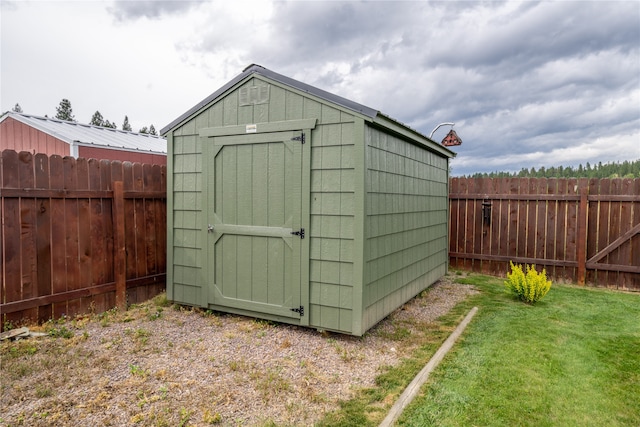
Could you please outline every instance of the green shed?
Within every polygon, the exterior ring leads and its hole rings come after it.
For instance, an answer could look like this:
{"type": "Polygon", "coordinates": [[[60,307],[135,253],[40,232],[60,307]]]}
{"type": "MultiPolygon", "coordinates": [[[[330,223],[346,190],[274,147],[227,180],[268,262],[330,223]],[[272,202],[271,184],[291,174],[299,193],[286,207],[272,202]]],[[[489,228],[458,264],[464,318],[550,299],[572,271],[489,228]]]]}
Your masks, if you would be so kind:
{"type": "Polygon", "coordinates": [[[358,336],[448,272],[448,171],[453,152],[378,111],[279,74],[258,65],[253,65],[160,131],[167,139],[168,203],[167,298],[181,304],[235,313],[358,336]]]}

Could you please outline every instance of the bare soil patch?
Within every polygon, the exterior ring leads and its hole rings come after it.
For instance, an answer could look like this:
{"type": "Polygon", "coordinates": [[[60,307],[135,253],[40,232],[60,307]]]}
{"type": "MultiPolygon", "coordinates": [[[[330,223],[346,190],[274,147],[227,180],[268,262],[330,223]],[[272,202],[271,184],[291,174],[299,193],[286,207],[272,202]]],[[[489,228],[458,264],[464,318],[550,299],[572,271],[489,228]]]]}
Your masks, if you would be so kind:
{"type": "Polygon", "coordinates": [[[340,400],[349,399],[358,388],[371,386],[383,367],[397,364],[413,347],[420,331],[475,291],[472,287],[454,283],[451,276],[447,276],[397,310],[362,337],[347,336],[249,318],[175,306],[165,306],[162,297],[134,307],[123,313],[114,311],[63,321],[53,322],[36,329],[49,331],[50,336],[2,343],[0,349],[1,412],[0,425],[59,426],[187,426],[221,425],[226,426],[313,425],[327,412],[336,409],[340,400]]]}

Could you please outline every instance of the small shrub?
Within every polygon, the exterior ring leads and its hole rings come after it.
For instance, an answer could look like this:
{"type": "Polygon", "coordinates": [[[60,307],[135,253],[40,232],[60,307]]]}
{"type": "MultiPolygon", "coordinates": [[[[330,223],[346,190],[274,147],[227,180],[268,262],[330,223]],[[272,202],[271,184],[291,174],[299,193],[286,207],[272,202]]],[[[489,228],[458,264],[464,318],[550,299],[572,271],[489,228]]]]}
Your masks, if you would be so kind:
{"type": "Polygon", "coordinates": [[[171,302],[167,299],[167,295],[164,291],[163,293],[156,295],[152,300],[155,306],[158,307],[167,307],[171,305],[171,302]]]}
{"type": "Polygon", "coordinates": [[[529,266],[525,264],[525,270],[524,272],[521,265],[515,265],[510,261],[511,273],[507,273],[507,281],[504,282],[508,292],[513,294],[522,301],[533,304],[543,298],[549,292],[552,282],[547,280],[545,268],[541,273],[537,272],[534,265],[529,266]]]}
{"type": "Polygon", "coordinates": [[[184,408],[180,408],[180,422],[178,426],[183,427],[187,425],[191,417],[192,413],[193,412],[184,408]]]}
{"type": "Polygon", "coordinates": [[[53,395],[53,391],[50,387],[46,386],[45,386],[40,385],[36,386],[36,392],[35,390],[36,397],[40,398],[44,398],[49,397],[53,395]]]}
{"type": "Polygon", "coordinates": [[[62,338],[69,339],[73,337],[74,336],[74,332],[66,327],[67,326],[62,326],[58,327],[49,327],[47,332],[49,336],[56,338],[62,338]]]}
{"type": "Polygon", "coordinates": [[[221,423],[222,419],[221,415],[217,412],[213,413],[209,410],[207,408],[204,412],[203,416],[203,420],[205,424],[207,424],[212,425],[221,423]]]}
{"type": "Polygon", "coordinates": [[[137,376],[145,378],[148,376],[148,372],[143,368],[138,365],[134,364],[130,364],[129,366],[129,370],[132,376],[137,376]]]}

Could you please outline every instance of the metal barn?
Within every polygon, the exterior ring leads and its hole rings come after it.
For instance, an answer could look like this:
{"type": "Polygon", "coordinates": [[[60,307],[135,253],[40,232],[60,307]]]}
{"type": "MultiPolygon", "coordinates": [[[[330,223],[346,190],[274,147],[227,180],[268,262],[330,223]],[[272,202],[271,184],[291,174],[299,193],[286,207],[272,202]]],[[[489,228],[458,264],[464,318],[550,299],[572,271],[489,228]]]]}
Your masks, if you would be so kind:
{"type": "Polygon", "coordinates": [[[360,336],[387,315],[446,274],[448,263],[448,163],[455,153],[380,112],[258,66],[253,65],[160,131],[168,140],[168,211],[167,298],[179,303],[360,336]]]}
{"type": "Polygon", "coordinates": [[[68,121],[13,112],[6,112],[0,119],[0,151],[6,149],[51,155],[70,156],[77,158],[115,160],[166,165],[166,141],[161,137],[68,121]]]}

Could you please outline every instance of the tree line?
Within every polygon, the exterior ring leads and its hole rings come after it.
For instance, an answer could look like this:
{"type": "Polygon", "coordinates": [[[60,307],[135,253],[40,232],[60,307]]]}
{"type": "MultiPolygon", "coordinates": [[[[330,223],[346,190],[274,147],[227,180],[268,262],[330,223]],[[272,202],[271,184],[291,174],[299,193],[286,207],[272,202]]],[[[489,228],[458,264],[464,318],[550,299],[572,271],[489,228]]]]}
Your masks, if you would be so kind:
{"type": "Polygon", "coordinates": [[[580,164],[576,167],[571,166],[541,167],[537,171],[535,167],[527,168],[523,168],[518,172],[502,172],[478,173],[464,176],[470,178],[491,178],[514,177],[549,178],[640,178],[640,159],[630,161],[626,160],[622,162],[609,162],[605,163],[599,162],[593,165],[588,162],[584,166],[580,164]]]}
{"type": "MultiPolygon", "coordinates": [[[[54,118],[67,121],[76,121],[72,109],[71,102],[67,99],[62,99],[58,106],[56,108],[56,114],[54,118]]],[[[97,109],[88,124],[98,126],[115,129],[117,129],[117,124],[106,119],[97,109]]],[[[139,133],[154,135],[158,135],[153,123],[149,127],[145,126],[138,130],[139,133]]],[[[121,128],[122,130],[131,132],[132,128],[127,115],[125,115],[121,128]]],[[[23,111],[20,105],[16,103],[12,110],[13,112],[22,113],[23,111]]],[[[46,114],[45,117],[49,117],[46,114]]]]}

